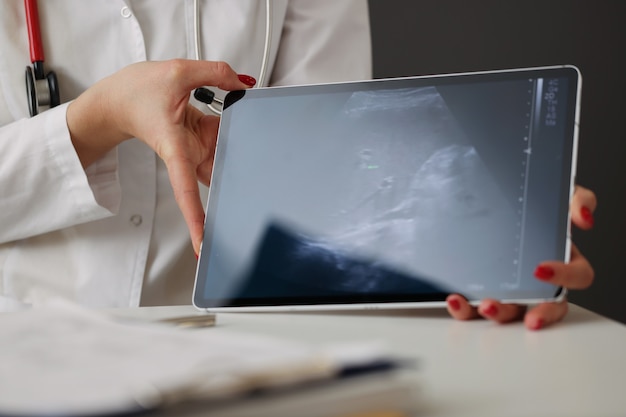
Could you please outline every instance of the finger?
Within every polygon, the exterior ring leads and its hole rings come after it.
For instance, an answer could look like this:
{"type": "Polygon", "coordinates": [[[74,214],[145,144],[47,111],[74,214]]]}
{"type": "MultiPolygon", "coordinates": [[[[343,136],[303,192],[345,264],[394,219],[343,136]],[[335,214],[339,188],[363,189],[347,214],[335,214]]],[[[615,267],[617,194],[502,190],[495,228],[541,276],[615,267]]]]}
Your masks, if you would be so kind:
{"type": "Polygon", "coordinates": [[[198,183],[195,173],[196,167],[194,163],[183,158],[174,157],[164,161],[168,170],[172,187],[176,201],[181,210],[189,230],[191,239],[195,253],[198,254],[203,233],[204,221],[204,211],[200,196],[198,183]]]}
{"type": "Polygon", "coordinates": [[[597,199],[594,193],[590,190],[581,186],[576,186],[571,205],[571,217],[574,224],[584,230],[588,230],[592,228],[594,224],[594,218],[593,214],[597,206],[597,199]]]}
{"type": "Polygon", "coordinates": [[[204,116],[201,120],[198,135],[202,142],[204,147],[208,151],[205,157],[197,168],[196,173],[197,171],[198,180],[207,186],[209,186],[212,173],[213,166],[216,149],[217,136],[217,132],[219,124],[219,117],[211,116],[204,116]]]}
{"type": "Polygon", "coordinates": [[[571,245],[571,257],[569,263],[565,263],[557,261],[548,261],[540,263],[537,267],[534,272],[535,277],[545,282],[571,289],[583,289],[589,287],[592,283],[594,279],[594,270],[589,262],[580,252],[574,244],[571,245]]]}
{"type": "Polygon", "coordinates": [[[467,300],[463,296],[456,294],[450,294],[446,299],[447,309],[451,316],[459,320],[468,320],[473,319],[478,317],[478,315],[475,307],[471,306],[467,300]]]}
{"type": "Polygon", "coordinates": [[[514,304],[501,303],[496,300],[490,299],[486,299],[480,302],[478,309],[478,314],[485,318],[501,323],[506,323],[518,320],[522,318],[526,310],[525,306],[514,304]]]}
{"type": "Polygon", "coordinates": [[[227,63],[219,61],[205,61],[177,59],[163,62],[166,82],[178,82],[184,90],[189,91],[202,86],[214,86],[226,91],[245,89],[250,87],[255,82],[254,78],[246,75],[239,76],[227,63]]]}
{"type": "Polygon", "coordinates": [[[566,300],[552,303],[543,303],[529,310],[524,319],[525,326],[529,329],[534,330],[538,330],[546,327],[563,319],[567,313],[568,309],[568,304],[566,300]]]}

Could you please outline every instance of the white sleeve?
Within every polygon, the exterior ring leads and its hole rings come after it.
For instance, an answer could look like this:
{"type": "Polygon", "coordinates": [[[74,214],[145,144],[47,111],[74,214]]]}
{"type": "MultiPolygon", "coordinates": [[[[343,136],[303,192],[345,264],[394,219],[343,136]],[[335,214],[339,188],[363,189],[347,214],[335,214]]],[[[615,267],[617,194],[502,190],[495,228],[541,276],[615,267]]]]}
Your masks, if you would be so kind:
{"type": "Polygon", "coordinates": [[[291,0],[286,15],[278,53],[269,85],[289,85],[311,83],[333,82],[368,79],[372,78],[372,63],[371,40],[368,5],[367,0],[291,0]]]}
{"type": "Polygon", "coordinates": [[[72,144],[66,122],[67,103],[29,119],[22,119],[0,128],[0,242],[7,242],[36,235],[113,215],[119,208],[121,192],[117,171],[117,151],[112,151],[87,169],[83,169],[72,144]]]}

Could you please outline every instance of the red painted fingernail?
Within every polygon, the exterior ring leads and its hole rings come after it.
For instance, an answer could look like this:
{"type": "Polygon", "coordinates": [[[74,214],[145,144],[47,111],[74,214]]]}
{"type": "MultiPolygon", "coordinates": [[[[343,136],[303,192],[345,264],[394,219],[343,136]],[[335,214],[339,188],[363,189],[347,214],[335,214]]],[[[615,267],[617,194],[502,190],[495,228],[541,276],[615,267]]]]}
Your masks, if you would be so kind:
{"type": "Polygon", "coordinates": [[[455,311],[457,311],[461,308],[459,300],[453,298],[453,299],[448,300],[448,304],[451,309],[455,311]]]}
{"type": "Polygon", "coordinates": [[[199,259],[199,255],[197,254],[195,254],[196,259],[198,260],[199,259]]]}
{"type": "Polygon", "coordinates": [[[243,74],[239,74],[238,76],[239,80],[250,87],[253,87],[256,83],[257,82],[256,79],[251,76],[243,74]]]}
{"type": "Polygon", "coordinates": [[[553,269],[549,267],[545,266],[539,266],[535,269],[534,273],[534,276],[539,279],[543,280],[547,280],[551,279],[554,275],[555,273],[553,269]]]}
{"type": "Polygon", "coordinates": [[[497,315],[498,311],[497,307],[495,305],[491,304],[486,308],[482,310],[483,313],[488,316],[492,317],[496,315],[497,315]]]}
{"type": "Polygon", "coordinates": [[[594,223],[594,218],[592,213],[590,209],[586,207],[583,207],[580,212],[582,217],[585,221],[591,225],[595,224],[594,223]]]}

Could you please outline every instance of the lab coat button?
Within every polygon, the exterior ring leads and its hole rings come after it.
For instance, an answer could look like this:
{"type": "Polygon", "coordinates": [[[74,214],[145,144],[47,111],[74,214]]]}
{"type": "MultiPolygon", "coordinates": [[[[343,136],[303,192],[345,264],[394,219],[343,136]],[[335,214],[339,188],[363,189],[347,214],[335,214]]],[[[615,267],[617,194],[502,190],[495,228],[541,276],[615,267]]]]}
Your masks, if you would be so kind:
{"type": "Polygon", "coordinates": [[[132,15],[132,13],[129,7],[125,6],[121,9],[120,13],[123,18],[130,18],[132,15]]]}
{"type": "Polygon", "coordinates": [[[137,226],[141,225],[142,221],[142,216],[137,214],[130,216],[130,221],[133,225],[137,226]]]}

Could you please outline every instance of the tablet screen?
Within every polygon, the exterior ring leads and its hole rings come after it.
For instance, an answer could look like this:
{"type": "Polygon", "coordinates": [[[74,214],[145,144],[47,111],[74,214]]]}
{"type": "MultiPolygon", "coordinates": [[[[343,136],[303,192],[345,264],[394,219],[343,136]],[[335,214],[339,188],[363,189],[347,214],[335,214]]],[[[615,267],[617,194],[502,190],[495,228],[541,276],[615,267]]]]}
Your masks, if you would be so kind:
{"type": "Polygon", "coordinates": [[[423,77],[400,78],[348,83],[255,89],[229,94],[221,122],[203,241],[194,290],[194,304],[200,308],[314,306],[325,307],[371,305],[419,305],[443,302],[449,293],[460,293],[473,302],[489,296],[503,301],[530,302],[557,298],[561,289],[533,278],[533,271],[541,260],[568,260],[569,203],[573,185],[578,116],[579,74],[573,66],[423,77]]]}

